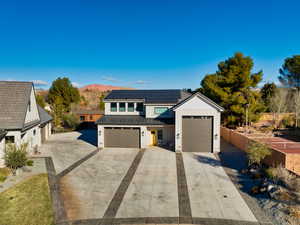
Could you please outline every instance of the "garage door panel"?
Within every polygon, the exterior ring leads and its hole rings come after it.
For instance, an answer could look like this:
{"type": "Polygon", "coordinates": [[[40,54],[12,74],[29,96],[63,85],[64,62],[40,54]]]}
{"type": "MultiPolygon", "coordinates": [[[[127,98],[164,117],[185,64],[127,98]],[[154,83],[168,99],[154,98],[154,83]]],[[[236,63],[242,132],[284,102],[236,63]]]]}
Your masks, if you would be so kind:
{"type": "Polygon", "coordinates": [[[182,119],[183,147],[183,151],[188,152],[211,152],[212,150],[212,129],[213,119],[212,117],[194,116],[184,116],[182,119]]]}
{"type": "Polygon", "coordinates": [[[138,128],[105,128],[104,133],[104,139],[105,147],[109,147],[128,148],[139,148],[140,146],[140,129],[138,128]]]}

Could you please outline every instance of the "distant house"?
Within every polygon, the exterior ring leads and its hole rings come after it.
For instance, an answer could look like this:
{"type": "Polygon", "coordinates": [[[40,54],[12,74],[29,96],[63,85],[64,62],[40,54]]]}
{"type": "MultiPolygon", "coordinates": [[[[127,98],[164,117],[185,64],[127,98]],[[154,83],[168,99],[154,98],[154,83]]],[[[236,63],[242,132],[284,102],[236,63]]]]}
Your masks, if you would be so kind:
{"type": "Polygon", "coordinates": [[[121,148],[145,148],[148,146],[169,146],[176,149],[174,151],[195,152],[220,152],[220,118],[222,110],[224,109],[205,96],[199,93],[191,94],[181,90],[114,90],[104,98],[105,106],[105,115],[99,119],[96,123],[98,127],[98,147],[103,148],[108,148],[112,147],[121,148]]]}
{"type": "Polygon", "coordinates": [[[99,119],[104,115],[104,111],[100,110],[77,110],[73,112],[76,116],[77,115],[81,123],[82,122],[95,122],[99,119]]]}
{"type": "Polygon", "coordinates": [[[28,151],[30,154],[48,138],[51,133],[51,125],[52,117],[43,109],[37,105],[33,83],[31,82],[0,81],[0,130],[5,131],[5,137],[1,139],[0,154],[1,159],[0,163],[0,167],[3,166],[3,160],[1,156],[3,156],[5,149],[5,145],[8,143],[13,143],[18,146],[24,143],[28,143],[28,151]]]}

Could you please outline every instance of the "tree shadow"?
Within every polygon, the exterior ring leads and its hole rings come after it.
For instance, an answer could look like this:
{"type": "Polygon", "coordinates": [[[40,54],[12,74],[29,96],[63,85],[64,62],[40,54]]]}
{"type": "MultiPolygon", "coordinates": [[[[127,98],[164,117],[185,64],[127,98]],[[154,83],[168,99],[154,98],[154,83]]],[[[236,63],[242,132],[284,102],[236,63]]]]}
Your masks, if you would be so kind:
{"type": "Polygon", "coordinates": [[[79,134],[80,133],[82,134],[76,139],[84,141],[88,143],[97,147],[97,130],[93,129],[84,129],[82,130],[78,130],[79,134]]]}
{"type": "Polygon", "coordinates": [[[198,155],[194,154],[193,157],[193,158],[202,163],[207,164],[213,167],[218,167],[222,166],[220,161],[210,157],[203,155],[198,155]]]}

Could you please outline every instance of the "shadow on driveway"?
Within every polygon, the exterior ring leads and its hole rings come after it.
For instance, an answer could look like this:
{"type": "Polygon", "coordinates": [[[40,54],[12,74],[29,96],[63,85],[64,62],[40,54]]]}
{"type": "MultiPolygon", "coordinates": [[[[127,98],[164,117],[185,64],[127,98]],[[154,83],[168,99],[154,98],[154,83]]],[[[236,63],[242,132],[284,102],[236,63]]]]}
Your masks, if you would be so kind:
{"type": "Polygon", "coordinates": [[[95,129],[86,129],[82,130],[78,130],[78,132],[81,134],[77,139],[84,141],[88,143],[97,147],[97,130],[95,129]]]}

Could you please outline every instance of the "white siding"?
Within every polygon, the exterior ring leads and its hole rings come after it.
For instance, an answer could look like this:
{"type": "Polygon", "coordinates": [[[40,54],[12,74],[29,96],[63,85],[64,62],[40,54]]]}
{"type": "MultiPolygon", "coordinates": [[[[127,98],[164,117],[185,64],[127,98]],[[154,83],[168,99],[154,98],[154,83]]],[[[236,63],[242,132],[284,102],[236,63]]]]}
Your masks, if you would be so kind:
{"type": "MultiPolygon", "coordinates": [[[[119,101],[121,102],[125,102],[126,104],[126,108],[125,112],[119,112],[119,102],[117,102],[117,111],[115,112],[111,112],[111,106],[110,102],[106,102],[105,105],[105,115],[144,115],[144,112],[142,112],[136,111],[136,106],[137,102],[134,102],[134,112],[127,112],[127,108],[128,106],[126,101],[119,101]]],[[[131,102],[133,102],[132,100],[131,102]]]]}
{"type": "Polygon", "coordinates": [[[173,126],[134,126],[130,125],[125,126],[119,125],[120,126],[115,125],[111,126],[107,125],[99,125],[97,127],[99,128],[97,129],[98,135],[98,147],[100,148],[104,148],[104,128],[107,127],[136,127],[140,128],[140,133],[141,131],[140,138],[141,148],[145,148],[149,146],[151,143],[151,129],[162,129],[163,131],[163,141],[166,143],[170,143],[170,142],[174,143],[174,139],[175,127],[173,126]]]}
{"type": "Polygon", "coordinates": [[[5,147],[5,138],[1,139],[0,140],[0,168],[4,167],[5,165],[4,161],[5,147]]]}
{"type": "Polygon", "coordinates": [[[185,116],[213,116],[213,151],[215,152],[219,152],[220,150],[220,119],[221,113],[216,109],[210,105],[203,101],[197,96],[194,96],[194,97],[176,109],[175,110],[175,150],[178,151],[182,151],[182,117],[185,116]]]}
{"type": "Polygon", "coordinates": [[[38,125],[34,127],[28,130],[27,130],[21,134],[21,131],[8,131],[7,135],[5,136],[14,136],[15,142],[16,145],[19,146],[24,143],[28,143],[28,149],[27,149],[29,154],[32,154],[34,151],[35,146],[41,146],[41,132],[39,127],[38,125]]]}
{"type": "Polygon", "coordinates": [[[33,121],[41,119],[39,117],[39,115],[37,105],[35,97],[34,89],[32,88],[30,96],[30,104],[31,104],[30,108],[28,103],[27,110],[25,120],[25,124],[33,121]]]}

